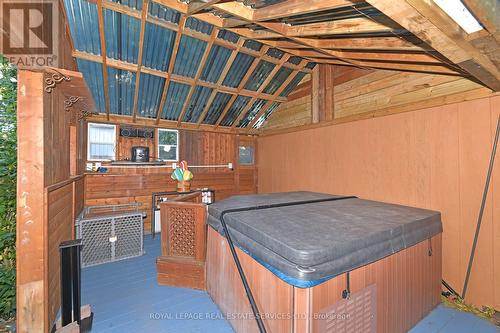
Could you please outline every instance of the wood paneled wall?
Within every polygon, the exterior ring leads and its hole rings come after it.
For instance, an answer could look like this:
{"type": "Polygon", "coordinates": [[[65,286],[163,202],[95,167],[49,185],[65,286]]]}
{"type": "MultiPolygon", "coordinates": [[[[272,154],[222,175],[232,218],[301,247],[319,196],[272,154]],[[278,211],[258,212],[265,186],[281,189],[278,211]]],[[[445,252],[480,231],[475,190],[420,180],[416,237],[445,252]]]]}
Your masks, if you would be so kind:
{"type": "MultiPolygon", "coordinates": [[[[226,168],[191,168],[194,178],[191,183],[192,189],[208,187],[216,191],[215,200],[220,200],[232,195],[242,193],[256,193],[257,183],[257,174],[255,166],[238,166],[238,150],[239,141],[256,146],[256,140],[252,137],[240,137],[236,135],[210,132],[188,131],[181,130],[179,134],[179,156],[181,160],[186,160],[189,165],[217,165],[233,163],[233,170],[226,168]]],[[[147,213],[144,226],[146,232],[151,231],[151,201],[153,192],[176,191],[176,182],[170,178],[171,168],[143,169],[138,167],[131,169],[112,169],[106,174],[87,174],[85,178],[85,205],[98,205],[119,204],[135,202],[141,203],[143,208],[147,213]]]]}
{"type": "Polygon", "coordinates": [[[60,305],[60,275],[59,244],[64,241],[74,239],[74,231],[73,224],[77,216],[83,208],[83,175],[47,188],[45,195],[46,200],[47,232],[47,297],[48,314],[49,318],[56,318],[60,305]]]}
{"type": "MultiPolygon", "coordinates": [[[[333,96],[322,96],[325,101],[333,99],[333,112],[331,123],[368,118],[409,111],[487,97],[493,95],[491,91],[477,83],[461,77],[451,76],[378,70],[374,71],[357,70],[353,72],[341,73],[334,75],[327,76],[316,75],[322,71],[315,70],[312,75],[318,77],[328,77],[330,81],[320,81],[317,85],[331,89],[319,89],[325,93],[332,92],[333,96]]],[[[316,97],[312,94],[311,83],[312,79],[299,85],[289,98],[287,102],[282,104],[279,109],[272,114],[263,128],[263,133],[268,133],[294,127],[306,126],[314,122],[312,100],[316,97]]],[[[333,71],[339,71],[341,67],[336,66],[333,71]]]]}
{"type": "Polygon", "coordinates": [[[60,305],[59,272],[59,243],[73,238],[73,220],[83,207],[83,151],[85,147],[85,137],[77,134],[82,132],[83,122],[78,122],[73,112],[67,112],[64,108],[65,96],[74,95],[65,91],[65,87],[83,84],[83,78],[78,73],[65,71],[74,74],[69,81],[60,83],[50,93],[45,90],[45,79],[50,77],[51,72],[20,70],[18,74],[18,170],[17,245],[17,332],[49,332],[55,320],[60,305]]]}
{"type": "MultiPolygon", "coordinates": [[[[500,95],[476,100],[404,113],[276,135],[260,137],[258,141],[260,159],[258,169],[259,192],[269,192],[303,190],[358,196],[364,198],[425,208],[441,211],[443,222],[443,278],[457,290],[461,292],[477,220],[497,120],[500,114],[500,95]]],[[[469,287],[467,301],[480,305],[488,305],[500,310],[500,158],[497,156],[469,287]]]]}

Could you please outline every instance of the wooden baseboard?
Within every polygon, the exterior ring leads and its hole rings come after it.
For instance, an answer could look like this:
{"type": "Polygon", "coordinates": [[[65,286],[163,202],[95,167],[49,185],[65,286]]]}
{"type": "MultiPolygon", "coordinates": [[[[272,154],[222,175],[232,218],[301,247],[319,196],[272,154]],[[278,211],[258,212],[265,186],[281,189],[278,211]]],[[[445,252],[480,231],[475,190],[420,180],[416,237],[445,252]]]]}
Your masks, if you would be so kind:
{"type": "Polygon", "coordinates": [[[161,256],[157,258],[157,278],[158,284],[196,289],[202,290],[206,290],[205,273],[205,261],[198,261],[190,258],[170,257],[161,256]]]}

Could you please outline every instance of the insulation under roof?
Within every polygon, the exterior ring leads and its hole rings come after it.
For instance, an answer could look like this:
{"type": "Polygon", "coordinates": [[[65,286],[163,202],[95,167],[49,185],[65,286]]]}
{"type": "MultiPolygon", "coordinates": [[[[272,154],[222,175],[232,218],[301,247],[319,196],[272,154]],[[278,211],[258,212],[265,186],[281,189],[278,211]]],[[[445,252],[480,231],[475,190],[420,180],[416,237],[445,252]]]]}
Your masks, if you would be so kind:
{"type": "MultiPolygon", "coordinates": [[[[303,58],[290,55],[279,49],[266,46],[260,42],[239,35],[155,2],[147,0],[105,0],[98,2],[83,0],[63,0],[79,69],[83,74],[101,113],[129,117],[154,119],[158,122],[185,124],[202,124],[210,126],[242,128],[259,127],[277,105],[285,101],[287,96],[309,70],[303,58]],[[100,15],[103,23],[100,28],[100,15]]],[[[252,6],[260,7],[277,1],[254,1],[252,6]]]]}

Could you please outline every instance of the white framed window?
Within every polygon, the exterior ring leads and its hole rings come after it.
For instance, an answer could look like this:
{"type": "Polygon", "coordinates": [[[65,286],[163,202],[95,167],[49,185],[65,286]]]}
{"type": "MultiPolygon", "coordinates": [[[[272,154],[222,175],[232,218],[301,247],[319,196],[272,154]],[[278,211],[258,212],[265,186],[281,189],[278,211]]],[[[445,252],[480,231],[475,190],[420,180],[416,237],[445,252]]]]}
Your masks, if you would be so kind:
{"type": "Polygon", "coordinates": [[[95,161],[116,160],[116,125],[93,123],[88,123],[88,142],[87,157],[88,161],[95,161]]]}
{"type": "Polygon", "coordinates": [[[254,165],[255,161],[255,156],[254,147],[249,145],[240,145],[239,148],[239,163],[242,165],[254,165]]]}
{"type": "Polygon", "coordinates": [[[178,144],[179,140],[179,135],[178,130],[166,129],[158,129],[158,136],[157,140],[158,144],[157,149],[158,147],[158,159],[165,161],[179,161],[179,148],[178,144]]]}

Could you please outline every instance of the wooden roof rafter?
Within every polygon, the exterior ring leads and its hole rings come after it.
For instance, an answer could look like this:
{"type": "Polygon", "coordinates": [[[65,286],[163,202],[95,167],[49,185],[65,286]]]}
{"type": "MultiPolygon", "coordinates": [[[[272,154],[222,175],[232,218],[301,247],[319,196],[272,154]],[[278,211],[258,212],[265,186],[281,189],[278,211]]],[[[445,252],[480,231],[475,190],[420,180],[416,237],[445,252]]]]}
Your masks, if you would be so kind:
{"type": "MultiPolygon", "coordinates": [[[[171,81],[190,85],[194,85],[194,78],[190,78],[175,74],[171,74],[158,70],[147,68],[143,66],[140,70],[144,73],[164,78],[169,78],[171,81]]],[[[256,92],[251,90],[243,89],[239,92],[237,88],[222,86],[217,86],[217,84],[201,80],[197,80],[197,84],[208,88],[217,89],[225,93],[232,94],[236,94],[238,93],[245,96],[254,97],[256,96],[256,92]]],[[[138,65],[119,60],[107,58],[107,66],[115,68],[135,72],[137,71],[137,66],[138,65]]],[[[102,57],[79,51],[73,51],[73,56],[77,58],[95,62],[102,63],[102,57]]],[[[261,98],[266,99],[273,99],[273,95],[265,94],[261,94],[261,98]]],[[[286,98],[278,98],[280,102],[286,101],[286,98]]]]}
{"type": "MultiPolygon", "coordinates": [[[[165,124],[166,119],[161,119],[171,81],[188,85],[180,90],[171,90],[184,100],[184,105],[176,104],[175,122],[177,127],[201,128],[211,126],[215,129],[226,127],[225,116],[230,113],[231,128],[235,128],[255,101],[261,99],[267,101],[246,130],[251,132],[252,128],[275,102],[283,102],[287,97],[264,93],[265,88],[281,67],[288,67],[295,73],[286,78],[290,80],[300,71],[311,73],[310,66],[304,67],[309,61],[314,62],[370,69],[389,69],[402,71],[432,73],[468,77],[489,76],[490,84],[497,73],[485,55],[477,57],[466,44],[469,40],[455,42],[454,38],[461,36],[442,14],[430,13],[429,4],[420,4],[421,0],[401,0],[421,15],[416,17],[412,11],[408,17],[402,16],[401,20],[422,18],[436,27],[441,23],[450,28],[450,32],[443,32],[443,25],[439,29],[443,35],[465,49],[463,53],[444,54],[436,45],[434,40],[423,38],[421,28],[405,24],[392,16],[398,10],[378,7],[372,4],[394,4],[389,0],[369,0],[373,7],[361,0],[286,0],[256,9],[250,8],[239,1],[225,0],[210,0],[183,2],[176,0],[147,0],[139,10],[110,0],[87,0],[98,3],[99,12],[101,55],[94,55],[95,51],[73,51],[76,57],[102,64],[102,78],[105,87],[104,96],[107,118],[116,111],[114,104],[110,107],[110,99],[115,104],[114,91],[108,91],[108,68],[118,68],[136,73],[132,120],[140,120],[138,107],[146,108],[138,99],[142,73],[164,78],[153,81],[156,88],[160,82],[164,85],[156,96],[161,95],[154,107],[159,104],[155,120],[156,124],[165,124]],[[106,54],[106,43],[103,25],[103,9],[108,9],[140,20],[139,57],[133,60],[127,57],[115,58],[112,47],[106,54]],[[168,68],[160,67],[146,57],[148,65],[143,66],[142,58],[146,22],[174,32],[174,46],[168,46],[171,57],[168,68]],[[205,49],[199,48],[197,59],[201,59],[201,64],[182,74],[174,74],[173,70],[181,41],[185,45],[184,35],[206,42],[205,49]],[[227,61],[218,65],[222,72],[217,82],[208,82],[200,79],[213,45],[218,45],[231,51],[227,61]],[[212,88],[208,101],[194,123],[182,122],[197,86],[212,88]],[[240,52],[254,57],[252,64],[240,82],[222,85],[236,57],[240,52]],[[275,65],[257,91],[245,89],[246,83],[259,63],[264,60],[275,65]],[[217,110],[218,118],[214,120],[211,105],[219,92],[232,95],[223,99],[230,102],[222,108],[218,106],[217,110]],[[150,1],[163,5],[170,18],[148,12],[148,5],[150,1]],[[239,96],[251,97],[243,110],[237,116],[232,107],[239,96]],[[277,56],[272,52],[267,52],[271,47],[280,50],[286,54],[277,56]],[[223,29],[238,34],[239,39],[227,34],[219,34],[223,29]],[[256,46],[245,42],[252,38],[265,46],[256,46]],[[210,110],[210,125],[202,123],[210,110]],[[298,67],[296,57],[304,58],[298,67]],[[470,63],[456,62],[465,59],[470,63]],[[169,12],[170,8],[180,13],[169,12]],[[206,23],[213,25],[207,28],[206,23]]],[[[488,30],[492,36],[498,36],[498,28],[489,15],[488,30]]],[[[282,91],[290,81],[279,79],[282,91]]],[[[475,13],[484,12],[484,8],[475,8],[475,13]]],[[[244,100],[238,99],[240,109],[244,100]]],[[[478,37],[470,35],[470,41],[478,37]]]]}
{"type": "MultiPolygon", "coordinates": [[[[242,3],[230,2],[215,4],[213,7],[242,19],[248,20],[272,32],[255,31],[251,36],[255,34],[259,34],[260,38],[256,36],[261,42],[266,43],[266,37],[273,38],[274,34],[283,36],[294,42],[301,43],[305,46],[313,49],[306,55],[301,51],[285,48],[283,51],[307,58],[314,61],[366,68],[382,68],[402,70],[406,70],[405,64],[409,60],[401,59],[397,59],[398,55],[394,54],[391,60],[387,61],[383,58],[375,62],[375,66],[371,66],[370,62],[352,59],[353,55],[351,53],[351,58],[346,58],[341,51],[332,50],[328,50],[317,47],[306,39],[301,39],[305,36],[309,36],[320,33],[330,34],[335,33],[360,33],[370,31],[380,31],[384,26],[387,32],[392,32],[395,26],[388,23],[389,25],[379,23],[366,17],[353,19],[358,22],[353,26],[352,24],[336,25],[336,22],[315,24],[299,27],[277,22],[258,22],[253,19],[253,10],[245,6],[242,3]],[[327,56],[314,57],[314,51],[327,56]],[[330,60],[321,60],[328,57],[333,58],[330,60]],[[378,62],[383,63],[379,66],[378,62]],[[268,37],[264,34],[270,34],[268,37]]],[[[427,66],[410,64],[407,71],[419,71],[431,73],[445,74],[449,73],[462,74],[446,64],[444,64],[432,54],[427,54],[427,56],[423,56],[425,62],[438,63],[436,66],[443,66],[442,70],[432,66],[427,69],[427,66]]],[[[232,29],[238,33],[242,33],[243,28],[232,29]]],[[[363,53],[357,57],[363,59],[363,56],[370,55],[363,53]]],[[[417,57],[413,62],[417,63],[421,60],[417,57]]]]}
{"type": "MultiPolygon", "coordinates": [[[[284,51],[298,55],[309,59],[313,61],[358,67],[367,69],[372,68],[378,68],[402,70],[430,73],[462,75],[462,73],[454,68],[449,66],[433,55],[429,53],[414,57],[409,61],[410,56],[394,54],[385,58],[381,56],[372,63],[369,58],[375,55],[372,53],[362,53],[356,56],[351,52],[347,58],[345,52],[320,48],[309,42],[311,40],[296,36],[314,34],[318,29],[318,25],[309,26],[300,28],[292,27],[283,23],[271,22],[257,22],[254,20],[251,21],[275,33],[286,37],[292,41],[304,44],[304,45],[313,48],[305,54],[304,51],[285,48],[284,51]],[[317,53],[319,55],[323,54],[326,56],[313,56],[317,53]],[[307,31],[307,33],[302,33],[299,31],[307,31]],[[332,60],[322,58],[333,58],[332,60]],[[361,58],[363,61],[356,60],[361,58]],[[292,29],[292,33],[288,32],[292,29]]],[[[245,19],[251,16],[252,9],[246,7],[240,3],[227,2],[215,5],[214,7],[227,13],[245,19]]],[[[368,18],[362,18],[368,30],[377,29],[371,27],[368,22],[374,23],[376,27],[386,26],[373,21],[368,18]]],[[[333,31],[336,28],[334,23],[332,27],[328,27],[328,24],[322,23],[321,25],[324,33],[329,29],[333,31]]],[[[351,32],[359,29],[353,29],[349,24],[340,27],[345,32],[351,32]]],[[[262,43],[266,43],[266,39],[261,39],[262,43]]],[[[241,33],[242,27],[236,31],[241,33]]],[[[393,27],[388,32],[392,31],[393,27]]]]}
{"type": "MultiPolygon", "coordinates": [[[[284,57],[280,60],[281,64],[274,67],[267,77],[262,83],[258,89],[257,92],[258,94],[262,93],[264,89],[265,89],[272,79],[276,74],[283,66],[283,65],[289,58],[289,56],[282,56],[284,57]]],[[[257,99],[256,96],[249,101],[247,105],[240,113],[236,118],[231,126],[232,129],[234,129],[245,115],[248,111],[253,105],[257,99]]],[[[272,103],[271,101],[268,102],[272,103]]]]}
{"type": "MultiPolygon", "coordinates": [[[[422,1],[412,0],[393,1],[389,0],[367,0],[367,2],[391,18],[416,36],[421,39],[455,64],[490,88],[495,91],[500,91],[500,69],[492,63],[491,59],[486,55],[482,53],[472,45],[467,34],[445,13],[435,3],[422,1]]],[[[480,22],[482,18],[478,18],[480,22]]]]}
{"type": "Polygon", "coordinates": [[[138,58],[135,87],[134,97],[133,112],[132,120],[134,123],[136,122],[138,105],[139,88],[140,82],[140,78],[142,63],[143,49],[146,20],[148,13],[149,5],[149,1],[145,1],[142,11],[141,16],[141,24],[139,41],[138,58]]]}
{"type": "Polygon", "coordinates": [[[212,32],[210,40],[205,50],[201,61],[195,76],[194,82],[191,86],[183,107],[179,116],[177,124],[178,127],[181,126],[182,120],[190,104],[190,100],[194,93],[199,80],[213,45],[220,29],[215,28],[212,32]]]}
{"type": "MultiPolygon", "coordinates": [[[[192,16],[206,22],[211,24],[220,29],[224,28],[222,21],[224,19],[217,20],[207,19],[207,16],[212,17],[216,17],[213,15],[208,13],[188,15],[185,12],[187,7],[175,5],[176,1],[150,0],[156,3],[162,4],[166,2],[170,5],[172,9],[179,8],[183,8],[183,10],[178,10],[187,17],[192,16]]],[[[113,2],[109,0],[101,0],[104,8],[129,16],[139,19],[141,18],[141,11],[136,10],[121,4],[113,2]]],[[[148,15],[146,19],[147,22],[164,28],[177,33],[179,29],[179,25],[171,22],[164,21],[148,15]]],[[[210,36],[188,28],[184,28],[182,32],[185,35],[208,42],[210,41],[210,36]]],[[[214,44],[233,50],[237,48],[236,44],[217,38],[216,38],[214,44]]],[[[259,51],[256,51],[243,47],[238,51],[255,57],[259,57],[259,51]]],[[[278,60],[264,55],[267,61],[278,65],[278,60]]],[[[295,65],[289,63],[285,65],[290,68],[295,69],[295,65]]],[[[248,39],[250,37],[242,36],[240,37],[248,39]]],[[[303,70],[310,72],[307,68],[303,70]]],[[[233,29],[225,29],[228,30],[233,31],[233,29]]]]}
{"type": "MultiPolygon", "coordinates": [[[[268,101],[265,106],[261,108],[261,109],[250,122],[245,128],[247,133],[252,133],[254,124],[259,120],[261,116],[265,114],[270,107],[272,106],[273,102],[269,101],[268,101]]],[[[292,72],[292,73],[282,85],[274,94],[274,96],[280,96],[280,95],[286,88],[294,78],[298,75],[300,71],[296,71],[292,72]]],[[[305,67],[307,63],[306,61],[302,61],[300,65],[300,66],[305,67]]]]}
{"type": "Polygon", "coordinates": [[[110,111],[109,97],[108,88],[108,74],[106,48],[106,44],[104,30],[104,24],[103,11],[102,0],[97,0],[98,19],[99,33],[100,44],[102,57],[102,73],[103,77],[105,104],[105,110],[107,119],[109,119],[110,111]]]}
{"type": "Polygon", "coordinates": [[[221,91],[219,87],[222,87],[222,83],[223,83],[234,61],[239,52],[239,50],[243,47],[244,41],[243,39],[240,39],[237,44],[238,47],[234,50],[233,50],[222,71],[216,84],[218,86],[213,89],[208,99],[205,107],[199,117],[197,121],[198,126],[200,126],[207,114],[217,93],[221,91]]]}
{"type": "MultiPolygon", "coordinates": [[[[233,95],[233,96],[219,117],[215,124],[215,128],[218,128],[220,124],[236,99],[239,94],[243,89],[247,83],[253,72],[259,63],[260,59],[256,57],[247,71],[245,75],[242,79],[238,87],[238,94],[233,95]]],[[[269,50],[269,46],[263,46],[260,52],[262,56],[263,55],[269,50]]]]}
{"type": "Polygon", "coordinates": [[[168,68],[167,73],[167,77],[163,89],[160,104],[158,108],[156,120],[157,124],[160,122],[161,116],[168,92],[169,87],[170,83],[173,73],[173,71],[177,57],[178,50],[180,45],[180,41],[182,36],[182,32],[184,28],[186,20],[186,16],[181,16],[179,23],[179,28],[176,37],[174,46],[168,68]]]}

